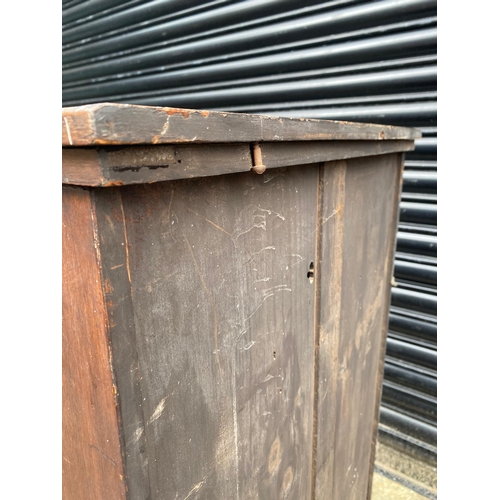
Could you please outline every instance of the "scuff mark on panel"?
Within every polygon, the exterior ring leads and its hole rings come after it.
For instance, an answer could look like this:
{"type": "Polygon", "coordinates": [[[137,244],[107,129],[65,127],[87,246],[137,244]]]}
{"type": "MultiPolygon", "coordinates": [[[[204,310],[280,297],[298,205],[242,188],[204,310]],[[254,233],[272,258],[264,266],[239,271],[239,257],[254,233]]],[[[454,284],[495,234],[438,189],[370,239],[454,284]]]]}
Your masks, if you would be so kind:
{"type": "Polygon", "coordinates": [[[245,351],[250,349],[256,342],[257,341],[252,341],[240,349],[240,351],[245,351]]]}
{"type": "Polygon", "coordinates": [[[117,463],[107,455],[99,448],[92,444],[90,444],[89,447],[95,450],[102,456],[109,461],[116,467],[117,465],[117,463]]]}
{"type": "Polygon", "coordinates": [[[232,235],[227,231],[221,227],[216,224],[212,221],[204,217],[198,213],[188,207],[187,208],[187,209],[199,217],[203,219],[215,227],[220,230],[224,233],[230,236],[232,235]]]}
{"type": "Polygon", "coordinates": [[[205,476],[199,483],[195,484],[193,488],[191,489],[187,495],[183,500],[188,500],[191,496],[199,491],[203,486],[206,482],[207,479],[210,474],[210,473],[206,475],[205,476]]]}
{"type": "Polygon", "coordinates": [[[254,280],[254,285],[255,283],[264,282],[268,282],[270,279],[270,277],[267,277],[259,279],[255,281],[254,280]]]}
{"type": "Polygon", "coordinates": [[[68,137],[68,140],[71,147],[73,145],[73,143],[69,126],[68,122],[66,117],[63,117],[64,123],[65,121],[65,126],[68,137]]]}
{"type": "Polygon", "coordinates": [[[289,286],[285,284],[283,285],[278,285],[262,291],[263,297],[261,301],[254,310],[248,317],[243,320],[243,324],[247,322],[257,312],[267,299],[275,295],[275,293],[286,291],[292,292],[292,289],[287,287],[289,286]]]}
{"type": "Polygon", "coordinates": [[[282,220],[285,221],[285,218],[281,213],[267,209],[263,209],[259,207],[258,209],[267,213],[270,215],[274,214],[275,215],[282,220]]]}
{"type": "Polygon", "coordinates": [[[165,396],[159,403],[156,407],[152,415],[148,421],[148,425],[159,418],[162,414],[165,408],[166,402],[168,396],[165,396]]]}
{"type": "Polygon", "coordinates": [[[321,223],[322,225],[329,221],[329,220],[342,210],[342,204],[339,204],[339,205],[330,215],[325,218],[326,217],[322,217],[321,223]]]}
{"type": "Polygon", "coordinates": [[[123,203],[120,193],[120,207],[121,209],[123,226],[125,243],[125,248],[126,266],[128,278],[129,283],[131,283],[131,277],[129,259],[129,247],[125,217],[123,203]]]}
{"type": "Polygon", "coordinates": [[[241,212],[231,236],[235,245],[240,237],[248,233],[255,228],[259,228],[265,231],[267,230],[267,219],[265,214],[257,214],[256,212],[260,210],[265,211],[254,205],[249,205],[241,212]]]}
{"type": "Polygon", "coordinates": [[[138,442],[142,435],[144,431],[144,427],[140,426],[142,427],[137,428],[132,439],[132,443],[135,444],[138,442]]]}
{"type": "Polygon", "coordinates": [[[268,246],[263,248],[257,252],[253,254],[252,255],[250,259],[243,264],[246,265],[254,261],[257,255],[258,255],[264,251],[267,250],[276,250],[275,246],[268,246]]]}

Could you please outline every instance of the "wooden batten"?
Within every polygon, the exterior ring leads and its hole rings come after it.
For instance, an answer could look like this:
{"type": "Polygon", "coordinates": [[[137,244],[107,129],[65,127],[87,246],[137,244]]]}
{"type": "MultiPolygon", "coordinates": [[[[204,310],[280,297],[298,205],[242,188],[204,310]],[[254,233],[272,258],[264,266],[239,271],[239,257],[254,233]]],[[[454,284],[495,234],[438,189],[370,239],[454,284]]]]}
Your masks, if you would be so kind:
{"type": "Polygon", "coordinates": [[[164,108],[123,104],[100,103],[84,106],[63,108],[62,121],[62,146],[87,146],[147,144],[198,143],[222,143],[342,140],[413,140],[421,136],[419,130],[394,126],[323,120],[272,117],[268,116],[172,108],[164,108]]]}

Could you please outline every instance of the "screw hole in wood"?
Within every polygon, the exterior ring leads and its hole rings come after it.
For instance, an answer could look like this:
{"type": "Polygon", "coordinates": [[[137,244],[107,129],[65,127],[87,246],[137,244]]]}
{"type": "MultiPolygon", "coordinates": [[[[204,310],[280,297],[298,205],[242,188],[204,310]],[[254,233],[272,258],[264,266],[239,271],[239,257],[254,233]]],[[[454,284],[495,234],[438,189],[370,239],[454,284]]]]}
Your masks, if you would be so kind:
{"type": "Polygon", "coordinates": [[[311,262],[309,268],[309,270],[307,274],[307,278],[308,278],[310,283],[313,283],[314,279],[314,264],[315,263],[311,262]]]}

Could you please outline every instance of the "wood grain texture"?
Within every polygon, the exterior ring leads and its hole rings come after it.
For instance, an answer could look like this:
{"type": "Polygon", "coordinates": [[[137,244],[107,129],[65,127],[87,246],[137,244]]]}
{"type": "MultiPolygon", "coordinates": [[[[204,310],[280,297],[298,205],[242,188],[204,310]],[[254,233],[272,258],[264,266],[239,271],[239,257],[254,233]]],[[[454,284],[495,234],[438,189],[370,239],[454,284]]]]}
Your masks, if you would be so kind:
{"type": "Polygon", "coordinates": [[[62,330],[63,334],[62,370],[63,386],[62,393],[63,425],[63,499],[68,500],[86,500],[90,499],[121,500],[125,499],[125,490],[119,440],[117,416],[107,340],[107,319],[95,243],[91,199],[88,191],[74,188],[63,188],[63,274],[62,330]]]}
{"type": "Polygon", "coordinates": [[[142,106],[123,104],[102,103],[84,106],[63,108],[62,113],[63,119],[62,136],[63,146],[117,145],[124,144],[158,144],[196,142],[222,143],[253,142],[336,140],[381,140],[394,139],[413,140],[421,137],[419,130],[400,127],[335,121],[272,117],[246,114],[142,106]]]}
{"type": "Polygon", "coordinates": [[[341,303],[343,257],[343,213],[345,201],[345,187],[346,161],[340,161],[324,165],[322,171],[322,197],[319,211],[320,235],[321,240],[318,266],[319,290],[319,309],[317,315],[317,362],[316,392],[316,442],[314,470],[315,474],[313,498],[322,500],[332,498],[334,473],[335,425],[337,409],[335,403],[337,372],[337,357],[341,303]]]}
{"type": "Polygon", "coordinates": [[[396,140],[374,141],[346,140],[344,141],[313,141],[305,143],[294,142],[288,143],[262,143],[260,146],[262,153],[263,164],[268,168],[323,162],[369,156],[373,156],[414,150],[414,141],[396,140]]]}
{"type": "MultiPolygon", "coordinates": [[[[112,147],[91,149],[87,148],[63,148],[63,183],[68,184],[95,186],[109,186],[148,183],[186,178],[202,177],[249,171],[252,167],[250,144],[206,145],[192,145],[181,144],[171,145],[112,147]]],[[[265,143],[260,144],[264,163],[268,169],[285,166],[302,165],[335,160],[378,155],[413,150],[415,142],[406,140],[360,141],[328,141],[265,143]]]]}
{"type": "Polygon", "coordinates": [[[72,148],[62,148],[62,183],[80,186],[98,186],[106,182],[103,176],[100,156],[96,149],[72,148]]]}
{"type": "Polygon", "coordinates": [[[394,274],[394,262],[397,243],[397,231],[399,219],[399,208],[403,186],[404,154],[399,154],[393,159],[396,164],[396,185],[393,200],[393,208],[390,222],[389,245],[389,253],[386,264],[385,272],[386,283],[384,301],[382,308],[383,313],[382,336],[379,346],[379,363],[376,384],[375,395],[375,407],[373,416],[372,433],[372,439],[370,457],[368,490],[366,496],[367,500],[371,499],[372,493],[373,478],[380,414],[380,410],[384,373],[384,367],[386,351],[386,344],[389,321],[389,313],[391,298],[392,283],[394,274]]]}
{"type": "Polygon", "coordinates": [[[63,148],[63,183],[98,187],[148,183],[171,180],[219,175],[247,171],[252,167],[250,148],[248,144],[235,144],[231,145],[195,145],[141,146],[117,148],[98,148],[94,150],[86,148],[63,148]]]}
{"type": "Polygon", "coordinates": [[[321,292],[318,381],[316,475],[315,487],[317,499],[357,500],[367,498],[371,482],[373,441],[376,434],[375,422],[378,416],[384,341],[387,327],[388,297],[397,219],[397,203],[401,170],[401,156],[396,154],[385,156],[325,164],[322,227],[321,292]]]}
{"type": "Polygon", "coordinates": [[[117,389],[117,398],[122,425],[120,429],[125,471],[128,489],[127,499],[146,500],[150,498],[150,484],[144,427],[143,396],[141,384],[142,371],[147,369],[147,365],[140,365],[139,360],[136,335],[133,298],[132,298],[128,259],[129,246],[123,212],[120,187],[95,190],[96,215],[102,259],[102,271],[104,282],[104,289],[109,320],[113,367],[117,389]]]}
{"type": "Polygon", "coordinates": [[[116,188],[97,191],[98,220],[103,254],[110,253],[110,259],[102,259],[110,289],[113,359],[122,359],[116,372],[127,456],[139,453],[132,440],[143,438],[142,463],[136,458],[126,461],[130,492],[135,486],[140,499],[226,499],[282,498],[302,500],[309,497],[311,486],[314,330],[314,284],[308,279],[309,265],[315,261],[318,167],[278,169],[259,176],[250,172],[232,175],[119,188],[122,206],[116,188]],[[124,399],[136,401],[125,408],[124,399]]]}
{"type": "Polygon", "coordinates": [[[76,143],[82,143],[91,142],[95,136],[96,133],[93,122],[89,118],[89,113],[85,106],[81,108],[74,108],[71,113],[65,113],[63,108],[62,119],[62,146],[68,146],[79,145],[76,143]],[[74,144],[73,135],[76,139],[74,144]]]}

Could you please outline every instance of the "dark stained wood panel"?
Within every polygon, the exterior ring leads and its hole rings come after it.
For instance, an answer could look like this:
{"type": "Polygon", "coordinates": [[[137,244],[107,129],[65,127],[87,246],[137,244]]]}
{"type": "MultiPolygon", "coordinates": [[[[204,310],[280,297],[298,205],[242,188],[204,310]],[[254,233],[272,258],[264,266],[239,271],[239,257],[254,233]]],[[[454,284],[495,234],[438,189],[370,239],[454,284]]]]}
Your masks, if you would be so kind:
{"type": "Polygon", "coordinates": [[[368,499],[370,495],[401,180],[403,152],[412,150],[419,131],[399,127],[104,103],[63,110],[63,184],[87,187],[63,190],[63,380],[63,498],[150,500],[229,499],[368,499]]]}
{"type": "Polygon", "coordinates": [[[120,246],[103,264],[110,289],[113,349],[113,360],[121,356],[123,367],[116,370],[118,393],[122,399],[141,399],[141,407],[121,404],[127,454],[141,452],[145,460],[126,461],[130,492],[136,480],[143,499],[146,491],[144,478],[148,477],[151,499],[199,499],[308,498],[311,487],[315,281],[308,278],[309,266],[315,261],[318,167],[278,169],[259,175],[247,173],[119,188],[122,205],[114,188],[97,191],[98,220],[103,251],[120,246]],[[142,451],[132,442],[134,436],[143,439],[142,451]],[[117,303],[124,296],[123,306],[117,303]]]}
{"type": "Polygon", "coordinates": [[[345,195],[345,178],[347,165],[344,160],[325,164],[322,170],[322,195],[319,222],[321,242],[320,248],[321,256],[319,264],[319,292],[320,298],[318,316],[318,369],[316,390],[317,394],[317,425],[315,465],[315,494],[313,498],[324,500],[332,498],[334,474],[335,424],[337,411],[335,402],[337,374],[337,355],[338,351],[342,284],[344,215],[345,195]]]}
{"type": "Polygon", "coordinates": [[[135,500],[148,500],[150,493],[148,458],[144,431],[145,423],[142,405],[143,399],[141,384],[142,371],[138,356],[133,302],[128,262],[128,243],[120,188],[108,188],[95,190],[96,218],[99,231],[99,241],[102,258],[102,270],[109,321],[113,366],[117,388],[117,397],[122,424],[120,431],[128,490],[127,498],[135,500]]]}
{"type": "Polygon", "coordinates": [[[186,145],[141,146],[103,149],[73,148],[63,148],[62,177],[63,183],[98,187],[150,183],[162,181],[217,175],[248,171],[252,168],[250,148],[249,144],[217,145],[186,145]]]}
{"type": "MultiPolygon", "coordinates": [[[[171,145],[112,147],[91,149],[87,148],[63,148],[62,177],[63,183],[69,184],[93,186],[111,186],[148,183],[186,178],[203,177],[249,171],[252,167],[251,144],[207,144],[193,145],[183,144],[171,145]]],[[[260,147],[263,163],[268,169],[294,165],[315,164],[320,162],[409,151],[414,149],[414,142],[402,140],[370,141],[326,141],[261,143],[260,147]]]]}
{"type": "Polygon", "coordinates": [[[321,291],[318,382],[318,425],[316,467],[316,499],[367,499],[371,477],[372,450],[376,428],[374,424],[378,416],[383,350],[387,325],[386,321],[397,217],[396,204],[398,199],[401,170],[401,155],[394,155],[325,164],[324,177],[322,228],[321,291]]]}
{"type": "Polygon", "coordinates": [[[62,146],[116,145],[125,144],[154,144],[207,142],[211,143],[240,142],[307,141],[324,140],[379,140],[396,139],[411,140],[421,137],[420,132],[414,129],[381,125],[321,120],[285,118],[222,112],[151,107],[125,104],[102,103],[83,106],[63,108],[62,117],[62,146]]]}
{"type": "Polygon", "coordinates": [[[63,282],[62,327],[63,339],[62,348],[63,466],[63,499],[68,500],[84,500],[93,499],[125,500],[125,489],[119,440],[118,425],[107,335],[107,318],[94,236],[94,228],[90,193],[85,189],[63,188],[63,208],[62,212],[63,234],[63,282]]]}
{"type": "Polygon", "coordinates": [[[372,424],[372,438],[368,476],[367,500],[371,499],[373,480],[379,421],[381,398],[383,384],[387,334],[388,330],[392,284],[394,280],[394,263],[397,239],[397,231],[399,219],[399,206],[401,199],[403,181],[404,163],[404,154],[393,155],[393,160],[396,164],[396,183],[393,195],[393,204],[390,222],[389,245],[385,271],[386,275],[385,278],[386,282],[385,286],[382,309],[383,313],[382,322],[382,336],[379,345],[379,350],[378,354],[379,358],[378,370],[374,395],[375,407],[372,424]]]}
{"type": "Polygon", "coordinates": [[[293,143],[264,143],[260,145],[262,152],[262,160],[264,165],[268,168],[274,168],[282,166],[288,166],[322,162],[369,156],[374,156],[414,150],[414,142],[401,140],[371,141],[361,141],[313,141],[305,143],[291,142],[293,143]]]}

